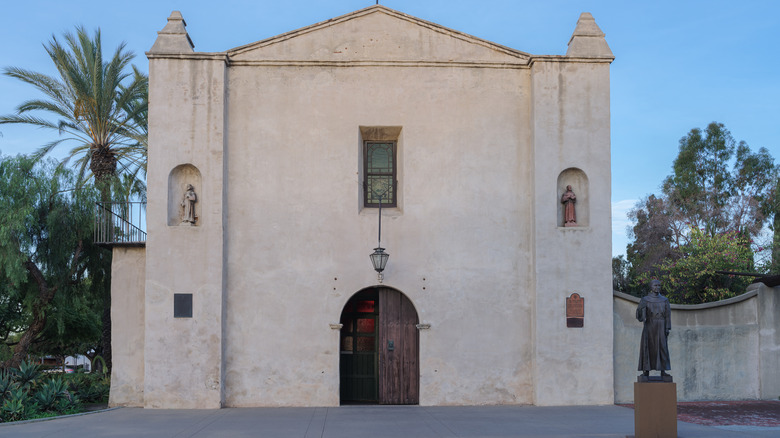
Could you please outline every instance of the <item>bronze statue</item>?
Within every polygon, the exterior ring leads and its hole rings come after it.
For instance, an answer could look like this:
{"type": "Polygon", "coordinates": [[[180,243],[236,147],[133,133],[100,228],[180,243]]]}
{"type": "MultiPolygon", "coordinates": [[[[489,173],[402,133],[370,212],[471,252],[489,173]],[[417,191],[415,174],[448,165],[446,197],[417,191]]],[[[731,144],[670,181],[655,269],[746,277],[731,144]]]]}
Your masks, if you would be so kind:
{"type": "Polygon", "coordinates": [[[181,205],[183,208],[182,222],[180,223],[183,225],[189,225],[194,226],[197,218],[195,214],[195,207],[194,205],[197,201],[197,196],[194,191],[194,187],[190,184],[187,184],[186,189],[181,205]]]}
{"type": "Polygon", "coordinates": [[[576,200],[576,196],[572,190],[572,186],[567,184],[566,191],[562,196],[561,202],[564,206],[564,227],[572,227],[577,226],[576,217],[575,206],[576,200]]]}
{"type": "Polygon", "coordinates": [[[636,312],[636,318],[644,324],[641,338],[638,370],[643,372],[644,377],[649,376],[649,370],[660,370],[662,378],[669,375],[665,372],[671,369],[667,339],[671,328],[671,310],[669,300],[660,294],[661,284],[660,280],[651,280],[650,285],[650,293],[641,299],[636,312]]]}

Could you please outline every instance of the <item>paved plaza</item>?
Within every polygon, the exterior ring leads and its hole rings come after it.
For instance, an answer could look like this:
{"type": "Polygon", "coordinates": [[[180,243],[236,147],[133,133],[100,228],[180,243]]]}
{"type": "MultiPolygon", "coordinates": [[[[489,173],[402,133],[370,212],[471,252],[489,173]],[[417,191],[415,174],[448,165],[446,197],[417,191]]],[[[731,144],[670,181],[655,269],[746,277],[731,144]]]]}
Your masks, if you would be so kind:
{"type": "MultiPolygon", "coordinates": [[[[349,438],[353,437],[392,438],[420,438],[532,437],[624,437],[633,435],[633,409],[617,406],[542,407],[518,406],[434,407],[408,406],[343,406],[327,408],[229,408],[218,410],[155,410],[135,408],[123,408],[45,421],[0,425],[0,437],[26,438],[31,437],[73,438],[94,437],[190,437],[349,438]]],[[[730,426],[707,426],[678,421],[678,436],[683,438],[770,437],[780,436],[780,427],[730,426]]]]}

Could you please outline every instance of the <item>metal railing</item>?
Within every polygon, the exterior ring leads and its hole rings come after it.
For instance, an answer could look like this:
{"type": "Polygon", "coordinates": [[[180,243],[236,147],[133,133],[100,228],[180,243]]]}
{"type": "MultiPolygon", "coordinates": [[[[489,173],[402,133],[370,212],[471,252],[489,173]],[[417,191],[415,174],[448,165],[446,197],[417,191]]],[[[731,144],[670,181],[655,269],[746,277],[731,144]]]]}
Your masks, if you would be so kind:
{"type": "Polygon", "coordinates": [[[113,202],[109,203],[97,202],[96,207],[94,241],[97,245],[114,246],[140,246],[145,245],[147,235],[146,230],[146,202],[113,202]]]}

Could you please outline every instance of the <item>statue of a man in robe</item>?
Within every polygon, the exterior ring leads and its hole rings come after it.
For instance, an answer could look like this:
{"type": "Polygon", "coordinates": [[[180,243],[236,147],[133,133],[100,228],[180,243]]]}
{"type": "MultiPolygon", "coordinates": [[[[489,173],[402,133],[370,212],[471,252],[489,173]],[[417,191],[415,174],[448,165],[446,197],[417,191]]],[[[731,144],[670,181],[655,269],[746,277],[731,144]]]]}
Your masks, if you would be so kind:
{"type": "Polygon", "coordinates": [[[576,196],[573,191],[571,185],[567,185],[566,192],[562,195],[561,202],[564,206],[564,227],[571,227],[578,226],[576,220],[576,214],[575,210],[576,196]]]}
{"type": "Polygon", "coordinates": [[[651,370],[661,370],[661,376],[668,376],[666,371],[671,369],[667,339],[671,328],[671,311],[670,304],[667,298],[660,294],[661,284],[660,280],[652,280],[650,284],[650,293],[641,299],[636,312],[636,318],[644,324],[641,338],[638,371],[642,371],[644,376],[648,377],[651,370]]]}
{"type": "Polygon", "coordinates": [[[197,218],[195,214],[195,204],[197,201],[197,196],[194,190],[194,188],[191,184],[187,184],[183,199],[181,204],[183,208],[182,222],[180,223],[183,225],[187,225],[194,226],[197,218]]]}

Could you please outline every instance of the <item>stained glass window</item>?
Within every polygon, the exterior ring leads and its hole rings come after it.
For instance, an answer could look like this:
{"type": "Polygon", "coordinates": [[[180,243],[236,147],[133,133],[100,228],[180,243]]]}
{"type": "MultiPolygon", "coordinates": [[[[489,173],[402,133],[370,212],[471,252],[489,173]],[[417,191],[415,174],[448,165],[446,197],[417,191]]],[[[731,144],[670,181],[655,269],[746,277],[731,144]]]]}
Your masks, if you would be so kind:
{"type": "Polygon", "coordinates": [[[380,197],[383,206],[392,207],[396,207],[396,171],[397,167],[396,162],[396,142],[374,142],[366,141],[364,149],[364,167],[365,171],[364,192],[364,205],[367,207],[378,207],[380,197]]]}

